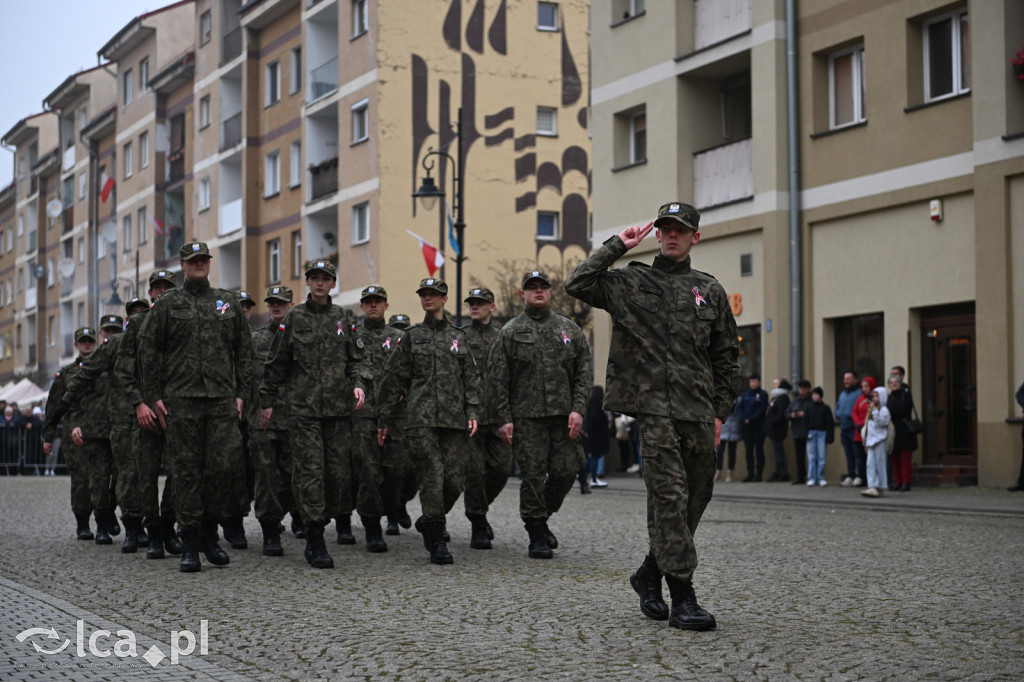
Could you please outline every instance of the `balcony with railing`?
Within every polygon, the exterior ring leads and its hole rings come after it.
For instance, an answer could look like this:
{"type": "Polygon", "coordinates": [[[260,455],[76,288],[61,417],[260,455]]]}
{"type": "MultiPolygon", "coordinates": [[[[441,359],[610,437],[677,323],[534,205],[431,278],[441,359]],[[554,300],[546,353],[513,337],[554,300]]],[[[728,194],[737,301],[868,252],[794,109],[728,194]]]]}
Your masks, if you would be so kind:
{"type": "Polygon", "coordinates": [[[752,29],[751,9],[752,0],[694,0],[694,50],[701,50],[752,29]]]}
{"type": "Polygon", "coordinates": [[[221,57],[221,64],[225,64],[241,54],[242,48],[242,30],[240,26],[222,36],[221,57]]]}
{"type": "Polygon", "coordinates": [[[221,123],[221,139],[220,150],[222,151],[233,147],[240,143],[242,139],[242,113],[239,112],[225,119],[221,123]]]}
{"type": "Polygon", "coordinates": [[[310,166],[310,182],[311,192],[310,197],[312,201],[322,197],[337,191],[338,187],[338,156],[318,164],[310,166]]]}
{"type": "Polygon", "coordinates": [[[753,169],[752,138],[748,137],[743,139],[726,143],[698,152],[694,154],[694,201],[697,208],[704,209],[746,199],[753,197],[753,169]]]}
{"type": "Polygon", "coordinates": [[[338,89],[339,78],[338,67],[338,58],[334,57],[321,65],[311,70],[310,75],[309,84],[308,101],[313,102],[325,97],[338,89]]]}

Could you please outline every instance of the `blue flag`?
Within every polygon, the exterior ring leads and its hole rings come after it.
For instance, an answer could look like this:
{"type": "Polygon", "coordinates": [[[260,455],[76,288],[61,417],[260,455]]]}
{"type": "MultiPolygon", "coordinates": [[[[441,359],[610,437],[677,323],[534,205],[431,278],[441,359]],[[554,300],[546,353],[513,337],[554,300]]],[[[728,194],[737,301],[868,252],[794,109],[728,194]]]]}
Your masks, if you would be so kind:
{"type": "Polygon", "coordinates": [[[450,206],[446,203],[447,218],[449,227],[448,240],[451,247],[456,256],[457,257],[461,257],[460,247],[454,231],[454,224],[450,206]]]}

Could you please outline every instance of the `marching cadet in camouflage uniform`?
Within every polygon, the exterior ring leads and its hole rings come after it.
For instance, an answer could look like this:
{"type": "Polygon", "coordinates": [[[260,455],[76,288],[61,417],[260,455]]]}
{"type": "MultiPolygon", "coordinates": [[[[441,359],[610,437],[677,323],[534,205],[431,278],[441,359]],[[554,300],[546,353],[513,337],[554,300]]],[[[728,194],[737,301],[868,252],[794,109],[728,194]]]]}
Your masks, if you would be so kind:
{"type": "MultiPolygon", "coordinates": [[[[137,470],[142,518],[150,541],[146,559],[164,559],[165,552],[176,556],[182,554],[183,548],[175,530],[175,517],[173,495],[173,477],[169,457],[165,452],[165,423],[162,415],[157,416],[143,395],[142,368],[138,361],[141,328],[151,309],[147,300],[143,298],[130,300],[126,306],[130,311],[127,325],[118,349],[114,367],[114,380],[119,392],[125,396],[135,415],[132,437],[133,452],[137,470]],[[159,489],[159,476],[162,461],[167,473],[162,500],[159,489]]],[[[153,302],[177,285],[175,274],[168,270],[157,270],[150,275],[148,294],[153,302]]]]}
{"type": "Polygon", "coordinates": [[[274,337],[261,388],[262,427],[266,428],[278,406],[287,407],[290,429],[290,445],[293,463],[292,479],[301,518],[306,524],[305,558],[314,568],[331,568],[335,565],[324,542],[324,526],[332,516],[340,519],[345,504],[341,498],[351,487],[352,413],[362,407],[370,377],[367,367],[361,366],[362,353],[352,332],[350,314],[332,303],[329,293],[337,282],[335,265],[327,260],[312,260],[305,263],[306,283],[310,290],[307,300],[289,311],[274,337]]]}
{"type": "MultiPolygon", "coordinates": [[[[235,549],[247,549],[248,545],[244,529],[243,518],[249,514],[255,495],[255,463],[252,459],[249,445],[251,433],[259,428],[259,420],[251,423],[248,418],[250,410],[246,409],[240,422],[240,429],[243,449],[244,485],[236,490],[237,496],[233,503],[233,512],[221,521],[225,540],[235,549]]],[[[237,293],[245,320],[249,322],[252,311],[256,306],[256,302],[248,291],[238,289],[237,293]]],[[[247,397],[245,402],[251,402],[251,398],[247,397]]]]}
{"type": "Polygon", "coordinates": [[[217,521],[228,513],[227,507],[241,481],[242,461],[241,440],[238,426],[245,398],[251,388],[252,339],[237,296],[232,292],[211,287],[208,279],[211,257],[206,243],[192,241],[180,247],[181,266],[186,278],[183,287],[165,292],[148,315],[140,331],[139,362],[143,368],[144,395],[152,399],[154,410],[166,425],[167,448],[173,473],[175,507],[184,547],[179,569],[183,572],[201,571],[199,551],[214,565],[227,565],[231,559],[217,544],[217,521]]]}
{"type": "MultiPolygon", "coordinates": [[[[445,314],[444,305],[447,300],[447,285],[442,279],[429,278],[422,280],[417,291],[426,314],[423,322],[409,328],[407,342],[400,343],[387,362],[376,403],[385,424],[401,398],[405,409],[405,438],[418,470],[422,515],[415,523],[434,564],[452,564],[453,559],[446,546],[445,518],[463,491],[468,438],[476,434],[479,416],[479,377],[467,348],[465,332],[451,325],[445,314]]],[[[379,431],[379,442],[383,443],[388,431],[386,426],[379,431]]]]}
{"type": "Polygon", "coordinates": [[[645,484],[647,489],[650,553],[629,580],[641,599],[641,612],[650,619],[669,620],[669,626],[690,630],[707,630],[716,627],[715,618],[698,604],[691,579],[698,560],[692,536],[711,497],[716,469],[715,454],[722,423],[727,417],[740,387],[739,348],[737,329],[725,290],[712,276],[691,268],[690,249],[699,242],[699,211],[683,202],[661,205],[656,221],[626,228],[583,261],[566,281],[566,291],[582,301],[610,312],[613,329],[607,372],[606,409],[637,416],[645,484]],[[643,240],[655,228],[660,251],[651,266],[636,262],[611,271],[607,269],[643,240]],[[661,594],[662,574],[668,583],[672,601],[671,616],[661,594]]]}
{"type": "Polygon", "coordinates": [[[584,458],[579,436],[593,383],[593,365],[590,347],[581,329],[569,319],[550,310],[551,286],[548,274],[535,269],[523,275],[521,292],[526,304],[525,311],[503,327],[490,353],[490,377],[494,384],[496,410],[501,424],[500,431],[504,440],[512,445],[522,477],[520,493],[520,514],[530,538],[529,557],[551,559],[559,543],[547,525],[548,518],[558,510],[574,484],[584,458]]]}
{"type": "Polygon", "coordinates": [[[498,337],[500,326],[491,321],[491,317],[495,308],[493,292],[484,286],[471,289],[465,301],[470,307],[471,325],[464,327],[468,345],[480,375],[481,399],[482,404],[479,431],[470,441],[464,498],[465,512],[472,525],[470,547],[476,549],[491,549],[493,531],[486,517],[489,507],[504,488],[511,471],[512,449],[501,437],[499,429],[501,423],[495,410],[492,386],[488,372],[488,358],[491,348],[498,337]]]}
{"type": "Polygon", "coordinates": [[[74,346],[79,355],[74,362],[65,366],[57,373],[49,391],[47,404],[55,407],[47,412],[43,436],[43,449],[45,454],[50,455],[60,417],[64,416],[63,452],[71,480],[71,505],[78,524],[77,537],[81,540],[95,540],[96,544],[112,544],[109,529],[109,520],[113,515],[110,505],[108,479],[93,478],[93,471],[87,458],[89,454],[81,447],[81,438],[72,439],[71,434],[76,429],[80,429],[85,417],[84,406],[76,404],[60,408],[64,398],[67,383],[80,369],[83,362],[95,350],[97,334],[94,328],[84,327],[76,330],[74,334],[74,346]],[[95,537],[89,527],[89,514],[95,509],[97,529],[95,537]],[[93,495],[94,485],[98,488],[93,495]]]}
{"type": "MultiPolygon", "coordinates": [[[[418,489],[417,476],[404,440],[404,405],[398,405],[393,412],[387,426],[387,436],[384,446],[384,457],[388,465],[384,473],[385,506],[388,518],[385,535],[396,536],[400,535],[399,526],[408,529],[413,525],[405,505],[417,496],[418,489]]],[[[399,313],[391,316],[388,320],[388,325],[400,331],[407,330],[412,324],[408,315],[399,313]]],[[[378,367],[375,367],[375,381],[379,383],[378,367]]]]}
{"type": "Polygon", "coordinates": [[[264,300],[271,316],[266,325],[252,332],[254,347],[253,396],[246,406],[247,423],[252,426],[249,445],[256,471],[255,490],[255,513],[263,532],[263,554],[267,556],[283,556],[283,549],[280,543],[279,525],[286,513],[291,512],[294,524],[297,514],[292,487],[292,462],[289,445],[287,405],[279,403],[265,429],[261,427],[262,411],[259,390],[274,338],[283,320],[293,304],[293,293],[289,287],[277,285],[268,288],[264,300]]]}

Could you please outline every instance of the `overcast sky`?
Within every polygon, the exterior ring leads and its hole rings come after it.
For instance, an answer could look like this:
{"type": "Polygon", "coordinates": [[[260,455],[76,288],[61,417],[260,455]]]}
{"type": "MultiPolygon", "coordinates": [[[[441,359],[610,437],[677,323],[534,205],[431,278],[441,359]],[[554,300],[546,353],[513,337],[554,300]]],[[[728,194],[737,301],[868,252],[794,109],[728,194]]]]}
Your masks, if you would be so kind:
{"type": "MultiPolygon", "coordinates": [[[[137,15],[171,4],[171,0],[0,0],[0,26],[4,26],[3,37],[0,41],[0,66],[0,137],[12,128],[19,120],[41,111],[43,99],[73,73],[97,65],[97,50],[137,15]]],[[[13,154],[4,147],[0,147],[0,188],[8,186],[13,177],[13,154]]],[[[40,149],[40,154],[49,150],[40,149]]]]}

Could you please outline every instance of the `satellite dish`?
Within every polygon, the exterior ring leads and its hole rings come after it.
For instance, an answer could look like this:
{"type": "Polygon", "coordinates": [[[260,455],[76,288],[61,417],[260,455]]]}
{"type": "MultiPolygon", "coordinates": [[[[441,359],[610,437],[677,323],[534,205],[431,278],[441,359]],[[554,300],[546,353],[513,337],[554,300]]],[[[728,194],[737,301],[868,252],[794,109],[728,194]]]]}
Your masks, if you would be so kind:
{"type": "Polygon", "coordinates": [[[46,205],[46,213],[48,217],[56,219],[60,216],[63,211],[63,203],[58,199],[51,199],[46,205]]]}
{"type": "Polygon", "coordinates": [[[117,225],[113,222],[109,222],[102,228],[101,233],[104,240],[109,243],[115,243],[117,239],[117,225]]]}
{"type": "Polygon", "coordinates": [[[73,276],[75,272],[75,263],[73,258],[62,258],[59,263],[58,270],[63,278],[69,278],[73,276]]]}

